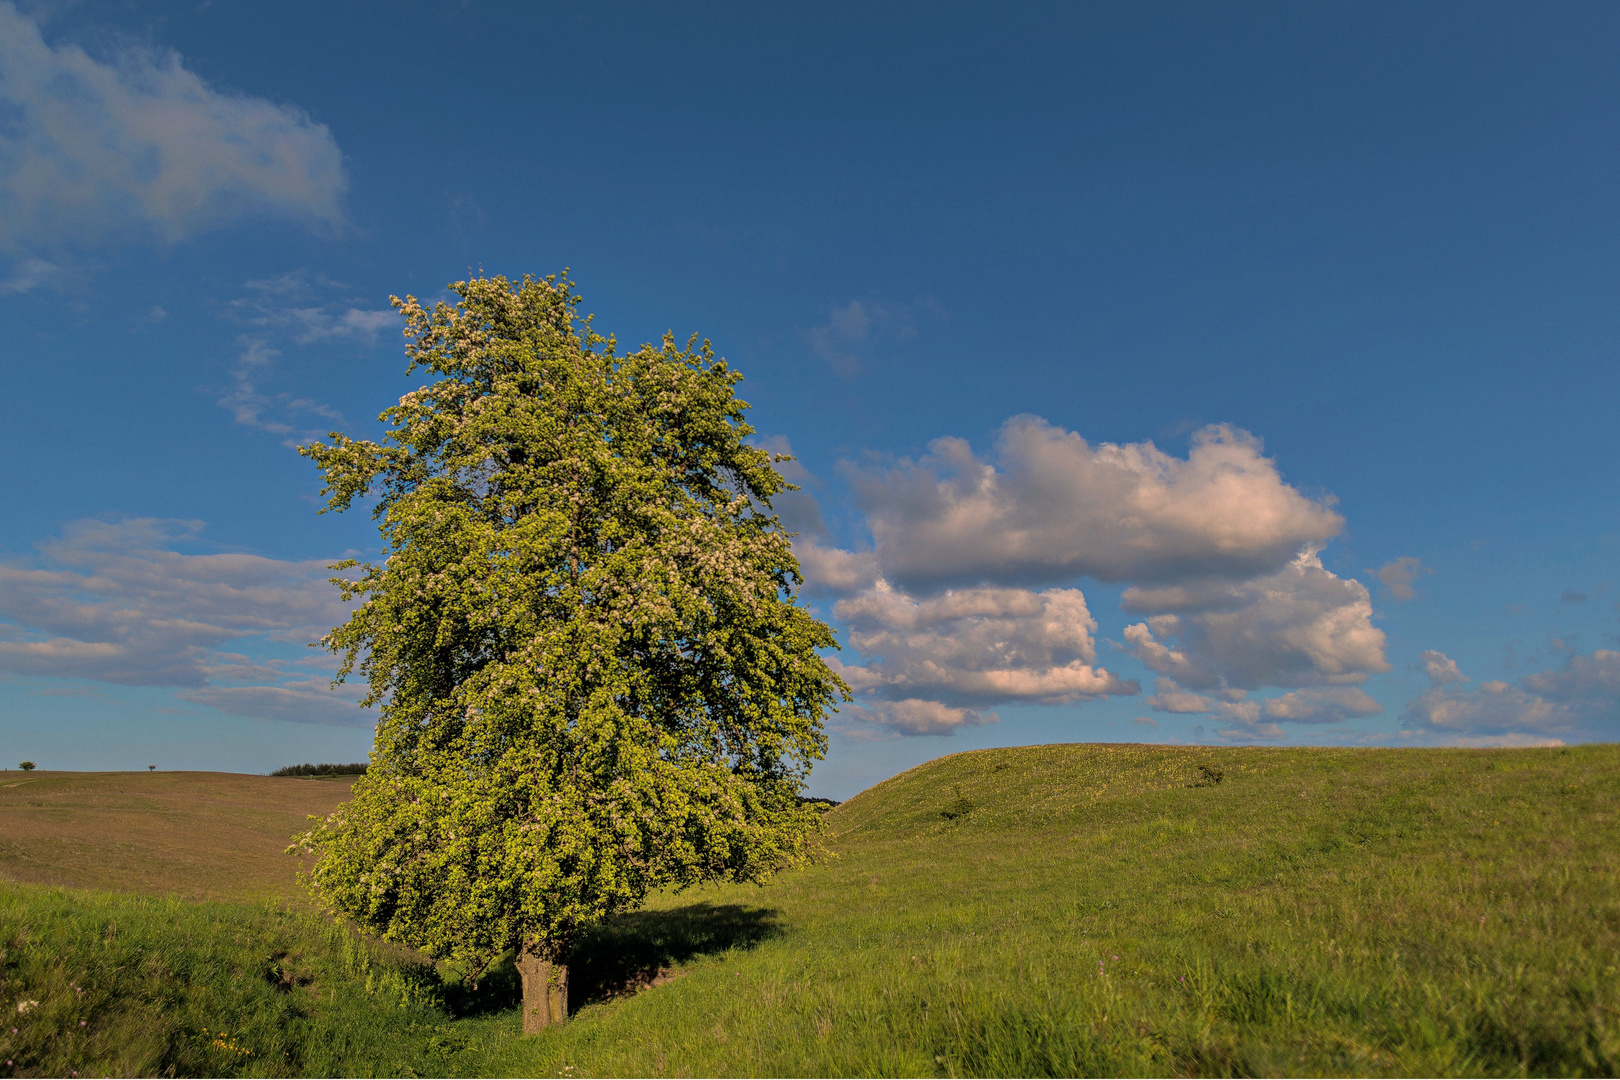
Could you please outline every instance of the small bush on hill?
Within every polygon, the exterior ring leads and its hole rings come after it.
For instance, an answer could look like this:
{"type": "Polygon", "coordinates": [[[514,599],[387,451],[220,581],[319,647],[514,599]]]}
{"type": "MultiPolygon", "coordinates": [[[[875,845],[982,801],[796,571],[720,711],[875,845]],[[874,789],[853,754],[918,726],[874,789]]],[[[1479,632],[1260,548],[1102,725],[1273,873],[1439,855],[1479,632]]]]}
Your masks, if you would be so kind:
{"type": "Polygon", "coordinates": [[[956,797],[941,810],[941,816],[949,820],[953,820],[964,817],[975,808],[976,804],[962,795],[959,784],[952,787],[956,797]]]}

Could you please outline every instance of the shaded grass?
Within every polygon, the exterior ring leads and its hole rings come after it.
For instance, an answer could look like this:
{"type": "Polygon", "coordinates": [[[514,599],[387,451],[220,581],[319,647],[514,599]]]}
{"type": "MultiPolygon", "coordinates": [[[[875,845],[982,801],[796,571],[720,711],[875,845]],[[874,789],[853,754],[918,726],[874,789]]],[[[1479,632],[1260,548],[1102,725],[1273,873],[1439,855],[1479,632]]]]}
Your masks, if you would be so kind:
{"type": "MultiPolygon", "coordinates": [[[[369,951],[342,930],[274,907],[172,904],[146,924],[147,945],[109,967],[99,960],[98,913],[84,914],[72,961],[53,975],[49,948],[20,966],[3,961],[9,999],[47,985],[61,1017],[53,1037],[75,1046],[73,980],[114,969],[102,1015],[189,1017],[148,1037],[150,1068],[119,1068],[122,1058],[87,1056],[116,1071],[227,1072],[225,1059],[199,1056],[196,1031],[229,1021],[257,1056],[231,1068],[269,1072],[277,1051],[287,1071],[311,1074],[616,1075],[1614,1075],[1620,1068],[1620,746],[1525,750],[1194,749],[1136,746],[1052,746],[975,752],[939,759],[883,783],[828,813],[830,859],[761,888],[720,886],[664,897],[591,933],[574,957],[572,1022],[537,1038],[519,1039],[515,981],[507,970],[464,992],[403,959],[369,951]],[[280,952],[292,959],[273,980],[239,958],[280,952]]],[[[42,1043],[39,1072],[78,1067],[42,1043]]],[[[126,1034],[101,1045],[106,1056],[144,1030],[131,1018],[126,1034]]],[[[58,906],[92,902],[52,892],[58,906]]],[[[117,941],[140,936],[121,922],[117,941]]]]}
{"type": "Polygon", "coordinates": [[[0,886],[0,993],[6,1012],[0,1038],[0,1075],[406,1075],[441,1071],[433,1039],[446,1036],[453,1017],[434,969],[386,951],[326,919],[265,905],[206,903],[8,885],[0,886]]]}

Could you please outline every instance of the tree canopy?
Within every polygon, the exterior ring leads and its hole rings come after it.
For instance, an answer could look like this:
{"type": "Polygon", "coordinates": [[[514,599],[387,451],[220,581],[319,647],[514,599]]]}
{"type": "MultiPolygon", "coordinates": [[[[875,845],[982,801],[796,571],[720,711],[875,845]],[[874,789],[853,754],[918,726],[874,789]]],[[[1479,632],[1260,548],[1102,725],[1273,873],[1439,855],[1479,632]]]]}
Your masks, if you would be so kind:
{"type": "Polygon", "coordinates": [[[527,277],[520,282],[481,277],[449,286],[460,301],[426,308],[413,297],[391,299],[404,318],[408,367],[438,377],[381,414],[390,431],[380,443],[341,436],[302,449],[321,469],[330,511],[373,496],[386,556],[378,563],[342,562],[344,595],[360,606],[322,642],[343,658],[339,678],[361,672],[380,716],[369,770],[354,783],[354,798],[300,841],[319,854],[311,884],[337,909],[375,932],[482,971],[508,950],[563,963],[579,932],[659,888],[715,879],[760,880],[811,853],[820,815],[798,797],[811,764],[825,753],[824,716],[849,691],[816,651],[837,645],[830,629],[795,602],[800,570],[770,500],[787,486],[768,453],[751,445],[736,373],[704,343],[677,347],[671,336],[623,356],[580,315],[571,280],[527,277]]]}

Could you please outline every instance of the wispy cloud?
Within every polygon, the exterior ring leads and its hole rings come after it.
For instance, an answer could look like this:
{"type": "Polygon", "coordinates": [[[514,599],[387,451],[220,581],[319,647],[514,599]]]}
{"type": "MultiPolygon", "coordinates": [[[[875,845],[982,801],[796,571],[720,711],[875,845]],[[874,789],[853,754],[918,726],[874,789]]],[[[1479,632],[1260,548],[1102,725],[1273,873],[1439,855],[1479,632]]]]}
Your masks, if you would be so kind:
{"type": "Polygon", "coordinates": [[[245,294],[226,303],[226,311],[234,321],[262,332],[273,332],[299,345],[335,341],[373,345],[383,329],[402,325],[399,316],[390,308],[364,308],[348,286],[321,275],[299,270],[272,277],[245,282],[245,294]]]}
{"type": "Polygon", "coordinates": [[[854,299],[829,307],[827,320],[805,332],[805,338],[811,350],[841,376],[851,377],[863,371],[878,347],[909,341],[917,335],[917,321],[919,314],[937,317],[943,313],[938,304],[928,297],[909,305],[895,305],[873,300],[854,299]]]}
{"type": "Polygon", "coordinates": [[[185,699],[212,704],[241,715],[329,723],[366,722],[351,689],[331,690],[331,658],[257,660],[225,647],[233,643],[308,643],[348,617],[325,561],[289,562],[240,553],[188,554],[176,549],[200,543],[200,522],[136,519],[117,522],[77,521],[62,536],[41,545],[35,558],[0,561],[0,672],[87,680],[118,685],[174,687],[185,699]]]}
{"type": "Polygon", "coordinates": [[[268,389],[276,376],[275,365],[282,352],[274,343],[304,347],[318,343],[342,342],[364,347],[375,345],[381,331],[400,322],[392,309],[366,309],[347,287],[322,276],[297,271],[277,277],[246,282],[244,294],[224,305],[225,316],[248,330],[237,337],[238,351],[229,368],[230,383],[217,400],[241,424],[281,436],[286,445],[295,446],[318,438],[331,429],[310,425],[311,417],[341,424],[342,416],[333,408],[306,396],[268,389]]]}
{"type": "Polygon", "coordinates": [[[1416,596],[1414,585],[1420,576],[1432,572],[1417,557],[1405,556],[1394,560],[1375,571],[1369,570],[1380,581],[1391,598],[1398,601],[1410,601],[1416,596]]]}
{"type": "Polygon", "coordinates": [[[0,280],[0,295],[32,292],[36,287],[61,277],[66,270],[58,264],[38,257],[26,257],[19,260],[12,266],[9,274],[0,280]]]}

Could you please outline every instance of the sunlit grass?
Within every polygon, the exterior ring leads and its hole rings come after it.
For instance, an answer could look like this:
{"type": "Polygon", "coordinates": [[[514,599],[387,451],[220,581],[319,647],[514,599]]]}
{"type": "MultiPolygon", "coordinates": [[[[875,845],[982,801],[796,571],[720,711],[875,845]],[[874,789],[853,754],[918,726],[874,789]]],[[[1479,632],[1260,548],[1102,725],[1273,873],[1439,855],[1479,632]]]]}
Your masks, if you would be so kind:
{"type": "Polygon", "coordinates": [[[1057,746],[960,754],[907,772],[843,806],[830,817],[838,859],[760,890],[722,889],[660,901],[674,909],[695,899],[758,906],[779,932],[755,945],[703,961],[678,980],[621,1003],[587,1009],[564,1031],[511,1045],[468,1071],[723,1074],[1605,1074],[1620,1068],[1620,852],[1615,826],[1620,800],[1620,747],[1511,751],[1201,750],[1143,747],[1057,746]],[[942,816],[958,797],[977,805],[961,818],[942,816]]]}
{"type": "Polygon", "coordinates": [[[963,753],[906,772],[828,814],[830,859],[761,888],[725,886],[663,897],[591,935],[574,959],[575,1018],[558,1030],[522,1039],[509,973],[466,996],[401,955],[382,953],[312,914],[18,889],[0,901],[0,995],[42,1003],[3,1052],[29,1074],[80,1072],[359,1075],[1089,1075],[1100,1074],[1613,1075],[1620,1070],[1620,747],[1475,751],[1169,748],[1137,746],[1058,746],[963,753]]]}

